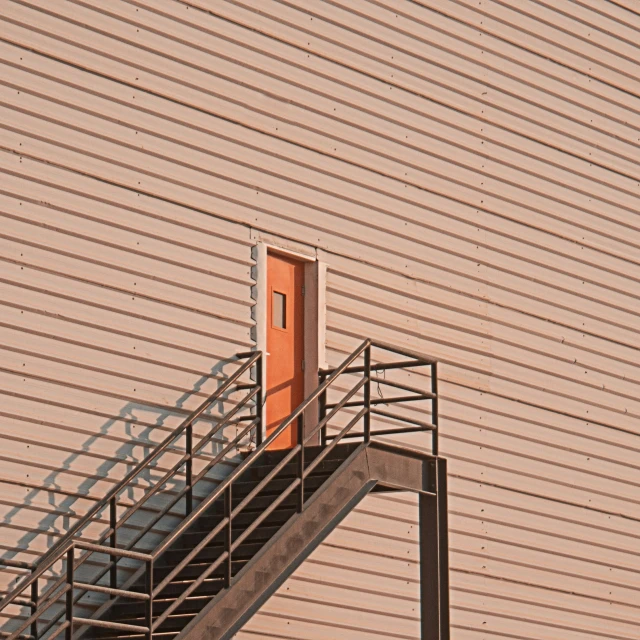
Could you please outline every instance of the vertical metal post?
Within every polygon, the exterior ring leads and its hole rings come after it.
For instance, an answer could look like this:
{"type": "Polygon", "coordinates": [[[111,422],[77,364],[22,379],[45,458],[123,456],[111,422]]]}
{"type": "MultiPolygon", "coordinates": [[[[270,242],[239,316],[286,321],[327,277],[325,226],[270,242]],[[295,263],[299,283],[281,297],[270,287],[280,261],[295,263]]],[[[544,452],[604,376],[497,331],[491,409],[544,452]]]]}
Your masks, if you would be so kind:
{"type": "Polygon", "coordinates": [[[72,640],[73,632],[73,604],[74,582],[74,548],[72,545],[67,552],[67,580],[66,580],[68,588],[65,600],[66,616],[66,620],[68,624],[65,631],[65,640],[72,640]]]}
{"type": "Polygon", "coordinates": [[[153,576],[154,565],[153,564],[153,559],[146,561],[145,590],[146,594],[149,595],[149,599],[145,602],[145,623],[148,628],[148,631],[146,635],[147,640],[152,640],[153,634],[153,576]]]}
{"type": "MultiPolygon", "coordinates": [[[[110,515],[109,519],[111,532],[110,537],[110,546],[115,549],[117,545],[117,531],[116,527],[117,521],[117,505],[116,496],[113,496],[110,501],[109,507],[110,515]]],[[[113,589],[117,588],[117,556],[113,555],[110,555],[110,587],[113,589]]]]}
{"type": "Polygon", "coordinates": [[[433,455],[437,456],[439,455],[439,451],[438,408],[438,383],[437,364],[435,361],[431,366],[431,391],[434,396],[432,400],[432,423],[435,428],[432,433],[432,451],[433,455]]]}
{"type": "Polygon", "coordinates": [[[225,587],[229,587],[232,576],[232,484],[229,484],[225,490],[224,497],[224,506],[225,516],[228,520],[226,529],[225,530],[225,550],[227,553],[227,557],[225,565],[225,587]]]}
{"type": "MultiPolygon", "coordinates": [[[[33,616],[37,611],[38,605],[39,591],[38,578],[32,583],[31,588],[31,615],[33,616]]],[[[31,635],[33,636],[34,640],[38,640],[38,624],[36,618],[31,625],[31,635]]],[[[35,571],[35,569],[31,572],[35,571]]]]}
{"type": "Polygon", "coordinates": [[[364,415],[364,441],[369,442],[371,438],[371,358],[371,345],[368,345],[365,350],[364,355],[364,374],[366,381],[364,387],[364,404],[366,411],[364,415]]]}
{"type": "MultiPolygon", "coordinates": [[[[327,392],[326,390],[321,393],[319,400],[318,406],[319,414],[319,422],[325,419],[327,411],[326,409],[327,399],[327,392]]],[[[326,425],[322,427],[320,435],[320,445],[325,448],[326,445],[326,440],[327,430],[326,425]]],[[[321,373],[319,376],[319,386],[325,383],[327,377],[325,373],[321,373]]]]}
{"type": "Polygon", "coordinates": [[[256,362],[256,386],[259,387],[255,397],[256,399],[256,410],[255,412],[257,417],[256,434],[256,448],[262,444],[263,440],[263,370],[263,355],[261,354],[256,362]]]}
{"type": "Polygon", "coordinates": [[[428,474],[428,490],[436,492],[435,496],[420,494],[419,499],[421,620],[421,640],[449,640],[449,596],[448,573],[448,544],[446,460],[435,460],[429,463],[428,474]]]}
{"type": "Polygon", "coordinates": [[[304,478],[305,456],[304,429],[304,414],[298,416],[297,426],[298,442],[300,446],[300,450],[298,458],[298,478],[300,482],[298,489],[298,502],[297,509],[298,513],[302,512],[304,505],[304,478]]]}
{"type": "Polygon", "coordinates": [[[437,463],[438,471],[438,486],[437,490],[438,518],[439,574],[440,587],[439,591],[440,599],[440,640],[450,640],[450,634],[449,576],[448,511],[447,459],[438,459],[437,463]]]}
{"type": "Polygon", "coordinates": [[[186,470],[186,502],[185,511],[187,516],[191,513],[193,506],[193,490],[192,486],[193,482],[193,427],[192,423],[188,423],[186,430],[186,454],[187,456],[185,472],[186,470]]]}

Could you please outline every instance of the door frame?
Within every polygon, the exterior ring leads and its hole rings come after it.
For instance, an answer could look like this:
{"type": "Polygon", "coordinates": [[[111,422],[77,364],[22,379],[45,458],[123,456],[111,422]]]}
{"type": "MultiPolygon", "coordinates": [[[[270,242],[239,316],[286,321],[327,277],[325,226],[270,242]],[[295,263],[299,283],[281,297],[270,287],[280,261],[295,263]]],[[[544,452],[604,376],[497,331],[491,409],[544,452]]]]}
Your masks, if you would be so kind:
{"type": "MultiPolygon", "coordinates": [[[[267,239],[259,239],[253,247],[252,256],[255,262],[253,277],[255,284],[252,288],[252,296],[255,301],[252,314],[255,323],[252,336],[255,342],[255,349],[263,352],[262,365],[262,378],[266,388],[268,360],[267,356],[267,254],[272,253],[290,257],[304,263],[304,331],[305,335],[304,348],[304,396],[307,397],[318,385],[317,369],[327,367],[325,358],[326,314],[326,263],[318,259],[316,248],[301,245],[291,248],[291,242],[284,239],[280,240],[271,236],[267,239]]],[[[317,423],[317,405],[313,402],[305,412],[305,431],[312,429],[317,423]]],[[[262,437],[266,439],[266,424],[263,405],[260,410],[262,421],[262,437]]]]}

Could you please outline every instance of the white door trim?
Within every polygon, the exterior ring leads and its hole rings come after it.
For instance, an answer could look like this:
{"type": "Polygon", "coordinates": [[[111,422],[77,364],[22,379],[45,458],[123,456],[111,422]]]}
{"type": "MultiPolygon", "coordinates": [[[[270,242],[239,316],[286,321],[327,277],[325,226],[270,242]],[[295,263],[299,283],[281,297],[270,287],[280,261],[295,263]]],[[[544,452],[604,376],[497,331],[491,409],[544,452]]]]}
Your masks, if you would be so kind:
{"type": "MultiPolygon", "coordinates": [[[[317,385],[317,368],[325,367],[326,307],[325,289],[326,285],[326,263],[319,261],[315,247],[292,247],[288,241],[279,242],[276,237],[270,235],[268,239],[259,238],[251,251],[255,264],[251,274],[255,283],[251,290],[255,304],[252,308],[252,317],[255,323],[252,336],[255,341],[256,349],[264,354],[263,360],[262,377],[266,387],[268,359],[267,349],[267,252],[284,254],[305,262],[305,359],[304,392],[305,398],[317,385]]],[[[317,409],[312,405],[304,419],[308,429],[312,429],[317,417],[317,409]]],[[[264,403],[261,409],[263,430],[265,429],[264,403]]]]}

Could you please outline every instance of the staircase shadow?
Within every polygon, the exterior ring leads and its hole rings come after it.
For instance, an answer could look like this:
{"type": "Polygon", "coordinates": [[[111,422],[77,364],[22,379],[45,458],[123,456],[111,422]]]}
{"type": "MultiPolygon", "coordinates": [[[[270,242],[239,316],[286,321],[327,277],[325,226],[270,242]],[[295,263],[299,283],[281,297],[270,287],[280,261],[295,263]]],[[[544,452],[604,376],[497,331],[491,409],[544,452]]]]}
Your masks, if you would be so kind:
{"type": "MultiPolygon", "coordinates": [[[[31,489],[19,507],[14,507],[1,517],[0,524],[5,527],[11,524],[25,507],[36,504],[43,495],[47,496],[47,502],[57,513],[48,513],[15,543],[12,550],[3,552],[0,558],[10,560],[29,550],[46,537],[46,550],[37,554],[40,556],[54,546],[60,537],[65,534],[88,509],[74,510],[75,504],[88,500],[84,496],[89,495],[94,487],[117,468],[122,467],[121,479],[150,453],[169,434],[165,430],[158,439],[153,439],[154,432],[165,425],[168,420],[177,416],[186,417],[185,413],[176,414],[194,394],[202,391],[207,383],[216,380],[218,389],[234,371],[237,360],[233,357],[219,362],[207,373],[202,375],[193,385],[191,390],[182,394],[176,401],[173,409],[158,409],[158,405],[133,402],[128,402],[121,408],[116,417],[112,417],[97,429],[96,433],[78,446],[78,450],[70,454],[59,467],[45,478],[41,489],[31,489]],[[93,449],[100,439],[124,423],[124,434],[130,438],[92,471],[92,477],[85,479],[74,488],[74,495],[65,495],[59,500],[63,488],[59,482],[60,475],[73,470],[74,465],[93,449]],[[151,425],[148,416],[155,413],[156,417],[151,425]],[[234,367],[228,375],[224,370],[229,366],[234,367]],[[147,425],[142,429],[137,429],[141,421],[147,425]],[[138,415],[145,415],[143,421],[138,415]]],[[[221,399],[209,408],[204,415],[218,417],[224,413],[224,404],[234,389],[225,392],[221,399]]],[[[154,481],[153,466],[137,478],[147,486],[151,486],[154,481]]],[[[224,446],[223,442],[212,441],[203,449],[212,454],[219,453],[224,446]]],[[[25,574],[20,574],[6,588],[10,590],[25,574]]],[[[121,495],[133,499],[133,487],[121,495]]],[[[206,395],[214,393],[212,388],[206,395]]]]}

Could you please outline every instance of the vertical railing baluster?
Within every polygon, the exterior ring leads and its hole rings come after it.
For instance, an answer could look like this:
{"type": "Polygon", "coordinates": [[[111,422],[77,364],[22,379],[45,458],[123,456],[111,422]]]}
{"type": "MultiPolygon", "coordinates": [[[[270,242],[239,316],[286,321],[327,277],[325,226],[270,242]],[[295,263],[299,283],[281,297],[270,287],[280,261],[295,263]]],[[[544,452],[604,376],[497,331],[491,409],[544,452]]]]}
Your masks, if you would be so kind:
{"type": "MultiPolygon", "coordinates": [[[[327,392],[326,390],[321,393],[319,400],[318,406],[319,414],[319,422],[325,419],[327,411],[326,409],[327,399],[327,392]]],[[[320,435],[320,443],[322,447],[326,447],[326,440],[327,430],[326,425],[321,428],[320,435]]],[[[323,385],[326,380],[326,373],[320,373],[319,378],[319,385],[323,385]]]]}
{"type": "MultiPolygon", "coordinates": [[[[31,616],[35,615],[37,611],[38,605],[39,592],[38,579],[37,579],[32,583],[31,588],[31,616]]],[[[31,635],[33,636],[34,640],[38,640],[38,624],[36,618],[31,625],[31,635]]],[[[33,568],[32,573],[36,570],[33,568]]]]}
{"type": "Polygon", "coordinates": [[[149,598],[146,602],[145,613],[145,622],[148,629],[146,636],[147,640],[152,640],[153,636],[153,590],[154,586],[153,575],[154,566],[153,559],[146,561],[145,589],[149,598]]]}
{"type": "Polygon", "coordinates": [[[193,480],[193,427],[192,423],[188,423],[186,430],[186,455],[188,456],[186,462],[186,482],[187,486],[185,511],[187,516],[191,513],[193,506],[193,490],[192,486],[193,480]]]}
{"type": "Polygon", "coordinates": [[[67,552],[66,560],[67,558],[67,583],[68,589],[66,593],[66,620],[68,624],[65,631],[65,640],[72,640],[73,632],[73,603],[74,581],[74,548],[72,545],[67,552]]]}
{"type": "Polygon", "coordinates": [[[437,361],[431,364],[431,391],[434,396],[432,400],[432,424],[434,425],[434,429],[432,432],[432,451],[433,455],[438,456],[439,454],[439,449],[438,416],[438,386],[437,365],[437,361]]]}
{"type": "MultiPolygon", "coordinates": [[[[115,549],[117,545],[117,506],[116,497],[114,496],[110,501],[109,509],[110,513],[109,521],[111,533],[110,536],[110,546],[115,549]]],[[[110,555],[110,587],[113,589],[117,588],[117,556],[114,555],[110,555]]]]}
{"type": "Polygon", "coordinates": [[[232,574],[232,490],[232,485],[230,484],[225,488],[224,499],[224,509],[225,517],[228,521],[225,531],[225,550],[227,554],[227,557],[225,565],[225,586],[229,587],[231,582],[232,574]]]}
{"type": "Polygon", "coordinates": [[[256,434],[256,449],[263,443],[263,355],[261,354],[256,362],[256,385],[258,389],[256,396],[256,409],[255,413],[257,417],[256,434]]]}
{"type": "Polygon", "coordinates": [[[366,412],[364,415],[364,441],[369,442],[371,438],[371,345],[368,345],[365,350],[364,357],[364,374],[366,381],[364,387],[364,405],[366,412]]]}
{"type": "Polygon", "coordinates": [[[298,502],[297,509],[298,513],[302,512],[304,505],[304,477],[305,455],[304,430],[304,412],[298,418],[297,430],[298,444],[300,445],[300,449],[298,459],[298,478],[300,482],[298,490],[298,502]]]}

